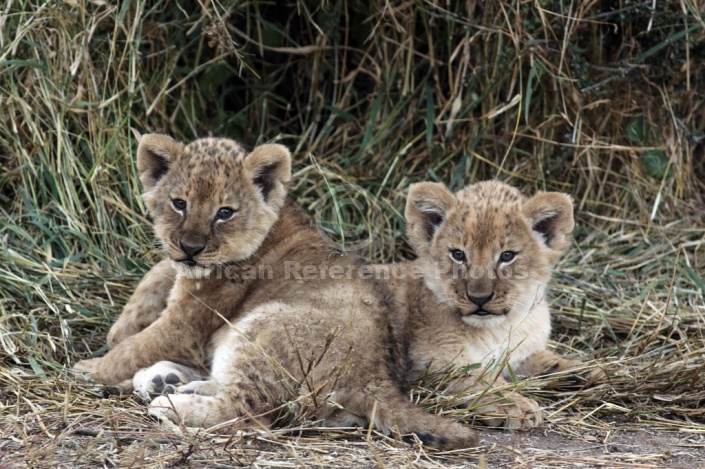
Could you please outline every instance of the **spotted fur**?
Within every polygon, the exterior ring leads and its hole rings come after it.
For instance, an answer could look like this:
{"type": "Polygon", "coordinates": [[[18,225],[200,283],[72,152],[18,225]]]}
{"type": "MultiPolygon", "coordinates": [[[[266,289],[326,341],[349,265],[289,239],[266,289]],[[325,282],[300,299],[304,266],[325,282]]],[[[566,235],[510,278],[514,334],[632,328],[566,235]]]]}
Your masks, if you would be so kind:
{"type": "Polygon", "coordinates": [[[157,365],[163,369],[159,378],[146,371],[135,378],[146,385],[137,387],[147,394],[163,387],[168,380],[181,383],[192,374],[180,366],[211,373],[208,380],[190,382],[173,395],[156,397],[149,409],[153,415],[191,426],[212,426],[229,420],[231,424],[272,424],[290,409],[287,402],[305,406],[323,425],[372,425],[381,432],[422,435],[421,441],[446,450],[476,445],[476,433],[465,426],[428,413],[409,402],[400,389],[408,364],[403,332],[388,291],[381,283],[356,276],[341,279],[326,275],[305,279],[300,276],[305,268],[338,267],[341,272],[360,270],[360,260],[336,252],[321,238],[311,218],[294,201],[286,199],[286,187],[290,177],[290,154],[282,145],[263,145],[248,153],[232,140],[203,139],[184,146],[165,136],[147,135],[139,143],[137,164],[144,190],[144,199],[154,219],[155,232],[171,260],[157,265],[144,279],[136,291],[146,293],[144,303],[134,296],[109,335],[114,346],[103,358],[77,363],[76,369],[87,372],[99,383],[117,384],[133,377],[139,370],[157,365]],[[169,284],[153,278],[160,275],[174,278],[164,311],[157,312],[159,291],[169,284]],[[253,270],[265,275],[245,275],[253,270]],[[178,365],[174,372],[167,361],[178,365]]]}
{"type": "MultiPolygon", "coordinates": [[[[469,389],[482,392],[477,404],[485,407],[483,413],[494,415],[489,423],[514,428],[528,428],[541,424],[542,418],[539,406],[535,401],[509,391],[484,393],[489,382],[495,389],[504,385],[512,372],[520,376],[567,370],[578,366],[580,362],[564,359],[547,349],[551,328],[546,289],[553,268],[570,243],[574,224],[572,202],[569,196],[559,193],[540,193],[530,198],[525,197],[516,189],[498,181],[489,181],[470,185],[453,194],[440,183],[420,183],[410,187],[405,214],[409,241],[418,255],[416,261],[381,268],[397,270],[390,283],[400,310],[406,312],[412,364],[409,380],[416,381],[426,373],[480,363],[483,367],[451,384],[450,391],[469,389]]],[[[602,377],[601,371],[595,371],[586,378],[592,382],[602,377]]]]}

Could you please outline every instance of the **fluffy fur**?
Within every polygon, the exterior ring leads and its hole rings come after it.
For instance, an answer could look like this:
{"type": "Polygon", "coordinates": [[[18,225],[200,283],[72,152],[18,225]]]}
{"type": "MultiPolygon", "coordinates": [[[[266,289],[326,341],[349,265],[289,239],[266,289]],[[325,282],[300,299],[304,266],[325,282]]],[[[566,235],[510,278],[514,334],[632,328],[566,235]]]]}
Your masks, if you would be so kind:
{"type": "MultiPolygon", "coordinates": [[[[159,294],[169,283],[148,275],[137,290],[147,292],[142,305],[136,297],[109,335],[115,346],[102,358],[77,363],[76,369],[88,372],[99,383],[116,384],[133,377],[138,371],[168,359],[188,368],[211,369],[210,380],[191,382],[178,394],[156,398],[151,407],[153,414],[192,426],[211,426],[228,420],[271,423],[280,415],[273,413],[288,401],[304,402],[325,425],[373,424],[380,432],[417,435],[424,443],[444,449],[476,445],[476,433],[462,425],[429,414],[409,402],[399,389],[408,365],[403,331],[386,288],[374,280],[304,274],[335,266],[342,272],[358,272],[360,261],[334,252],[320,237],[310,217],[285,195],[290,175],[290,152],[278,145],[264,145],[247,154],[236,142],[222,139],[202,139],[185,146],[163,135],[146,135],[139,143],[137,164],[144,189],[144,199],[154,219],[155,232],[171,259],[171,270],[166,263],[157,265],[155,275],[165,279],[176,272],[175,283],[169,292],[166,308],[158,314],[159,294]]],[[[184,373],[164,376],[175,383],[190,379],[186,369],[184,373]]]]}
{"type": "MultiPolygon", "coordinates": [[[[557,193],[540,193],[530,198],[523,197],[518,190],[498,181],[487,181],[471,185],[455,193],[438,183],[420,183],[410,187],[405,213],[409,241],[419,257],[416,261],[377,268],[394,271],[389,282],[400,311],[406,312],[406,329],[410,337],[411,380],[416,381],[429,372],[481,363],[484,367],[451,384],[450,392],[468,389],[482,391],[478,405],[484,405],[483,413],[496,415],[490,421],[491,425],[503,424],[511,428],[530,428],[542,422],[541,413],[537,402],[517,394],[485,392],[489,382],[496,387],[506,384],[511,369],[515,375],[524,376],[573,369],[581,362],[564,359],[546,348],[552,327],[545,292],[553,267],[569,245],[574,224],[572,202],[568,195],[557,193]]],[[[585,378],[591,382],[601,378],[602,372],[596,369],[585,378]]]]}

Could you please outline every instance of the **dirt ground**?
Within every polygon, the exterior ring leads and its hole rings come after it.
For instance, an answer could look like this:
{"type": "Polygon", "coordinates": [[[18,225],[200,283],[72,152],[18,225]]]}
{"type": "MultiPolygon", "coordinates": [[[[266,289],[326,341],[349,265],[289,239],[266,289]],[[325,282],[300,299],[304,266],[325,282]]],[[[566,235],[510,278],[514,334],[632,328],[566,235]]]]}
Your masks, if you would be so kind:
{"type": "Polygon", "coordinates": [[[145,404],[136,397],[97,399],[86,405],[61,399],[59,393],[54,405],[35,407],[34,411],[20,414],[5,408],[0,419],[0,468],[183,467],[244,467],[267,468],[319,467],[328,468],[370,467],[457,468],[653,468],[705,468],[705,429],[691,423],[679,425],[677,420],[641,421],[638,416],[610,413],[610,409],[595,409],[594,415],[547,409],[546,423],[530,432],[510,432],[477,425],[481,447],[466,450],[439,452],[359,429],[286,428],[270,431],[262,431],[206,433],[202,430],[167,427],[146,417],[145,404]]]}
{"type": "Polygon", "coordinates": [[[630,424],[616,424],[607,430],[601,429],[585,432],[571,431],[570,425],[550,425],[546,428],[522,434],[511,434],[499,431],[487,431],[482,433],[481,442],[488,450],[488,460],[504,466],[517,467],[603,467],[657,467],[690,468],[705,467],[705,434],[666,432],[662,430],[649,430],[647,424],[640,424],[637,429],[632,429],[630,424]]]}

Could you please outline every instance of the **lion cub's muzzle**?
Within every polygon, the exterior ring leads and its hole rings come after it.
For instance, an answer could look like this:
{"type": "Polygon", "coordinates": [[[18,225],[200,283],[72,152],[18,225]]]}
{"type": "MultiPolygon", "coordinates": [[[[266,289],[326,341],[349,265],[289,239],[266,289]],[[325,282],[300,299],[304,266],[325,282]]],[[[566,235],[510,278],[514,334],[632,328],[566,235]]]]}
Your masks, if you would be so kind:
{"type": "Polygon", "coordinates": [[[486,295],[473,295],[469,293],[465,293],[465,298],[469,304],[468,309],[463,312],[463,316],[477,316],[481,317],[502,316],[506,315],[509,311],[506,307],[498,310],[489,303],[494,299],[494,292],[491,292],[486,295]]]}
{"type": "Polygon", "coordinates": [[[199,239],[188,239],[182,238],[179,243],[180,248],[182,252],[186,255],[186,258],[177,261],[192,267],[197,265],[195,258],[206,249],[206,242],[199,239]]]}
{"type": "Polygon", "coordinates": [[[497,311],[492,307],[488,305],[494,297],[494,292],[490,292],[489,294],[482,294],[478,295],[466,293],[466,298],[471,306],[469,311],[463,315],[471,315],[483,317],[488,316],[497,316],[506,315],[508,311],[504,310],[497,311]]]}

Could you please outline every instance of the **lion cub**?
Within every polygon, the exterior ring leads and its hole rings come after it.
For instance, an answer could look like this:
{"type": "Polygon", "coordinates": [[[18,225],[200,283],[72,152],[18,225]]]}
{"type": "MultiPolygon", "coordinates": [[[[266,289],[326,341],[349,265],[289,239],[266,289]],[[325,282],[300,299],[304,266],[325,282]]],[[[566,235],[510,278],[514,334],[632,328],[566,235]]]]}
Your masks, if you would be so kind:
{"type": "MultiPolygon", "coordinates": [[[[551,328],[545,293],[552,269],[569,245],[574,224],[572,200],[563,193],[540,193],[530,198],[523,197],[518,190],[498,181],[487,181],[471,185],[453,194],[439,183],[419,183],[410,187],[405,212],[408,238],[418,257],[416,261],[379,267],[378,274],[387,269],[388,281],[399,309],[404,312],[410,343],[409,350],[412,367],[408,378],[414,383],[427,373],[481,363],[484,367],[451,384],[450,392],[471,389],[482,392],[478,402],[481,412],[496,415],[488,421],[492,425],[504,424],[510,428],[528,428],[538,425],[542,419],[539,407],[535,401],[514,393],[486,392],[488,382],[495,388],[505,384],[511,373],[523,376],[572,369],[581,362],[564,359],[547,349],[551,328]]],[[[588,378],[590,382],[602,376],[601,370],[594,370],[588,378]]]]}
{"type": "MultiPolygon", "coordinates": [[[[179,394],[158,397],[151,403],[151,413],[191,426],[210,426],[233,419],[255,419],[262,424],[275,422],[287,402],[303,403],[325,425],[345,426],[370,423],[383,433],[415,434],[423,443],[445,449],[475,446],[476,432],[460,424],[430,414],[411,404],[399,389],[408,364],[403,334],[387,290],[379,282],[356,275],[361,266],[358,260],[334,251],[322,240],[311,218],[294,202],[286,198],[291,165],[289,150],[279,145],[262,145],[248,154],[236,142],[224,139],[199,139],[185,146],[163,135],[145,135],[139,143],[137,165],[144,188],[143,198],[154,220],[155,232],[168,254],[177,275],[164,310],[160,312],[160,290],[170,284],[156,272],[140,286],[147,296],[142,308],[129,311],[122,323],[125,327],[111,331],[110,341],[116,344],[104,357],[77,363],[76,370],[87,371],[100,383],[115,384],[132,377],[141,369],[169,360],[182,367],[210,369],[210,380],[190,382],[179,394]],[[150,294],[150,281],[157,291],[150,294]]],[[[165,262],[157,268],[173,274],[165,262]]]]}

